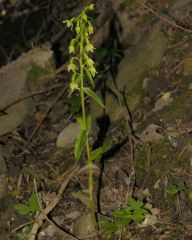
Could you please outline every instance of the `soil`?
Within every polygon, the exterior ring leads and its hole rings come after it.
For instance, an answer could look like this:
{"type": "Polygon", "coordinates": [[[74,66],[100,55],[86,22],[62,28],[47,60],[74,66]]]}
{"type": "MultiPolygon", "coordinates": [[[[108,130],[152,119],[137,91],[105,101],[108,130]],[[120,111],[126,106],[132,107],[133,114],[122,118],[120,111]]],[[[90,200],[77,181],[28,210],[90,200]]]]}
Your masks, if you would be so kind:
{"type": "MultiPolygon", "coordinates": [[[[128,197],[132,196],[136,199],[140,199],[144,204],[149,203],[158,210],[156,215],[156,221],[144,225],[134,222],[110,235],[108,239],[153,240],[159,239],[176,240],[192,240],[192,181],[191,177],[192,163],[192,91],[190,85],[192,81],[192,71],[184,72],[184,62],[191,57],[191,51],[192,41],[191,34],[175,27],[167,25],[167,32],[172,31],[170,43],[159,65],[148,73],[149,82],[142,100],[132,112],[127,132],[125,121],[111,122],[109,116],[105,116],[95,122],[91,136],[91,141],[92,148],[100,147],[106,138],[112,140],[112,146],[99,160],[95,161],[94,182],[94,189],[95,201],[98,212],[112,220],[113,220],[112,212],[126,205],[128,197]],[[171,93],[171,102],[160,110],[154,112],[155,104],[163,95],[166,100],[166,93],[171,93]],[[150,124],[157,124],[155,132],[150,131],[142,140],[142,133],[150,124]],[[170,191],[171,187],[177,192],[170,191]],[[179,189],[180,184],[185,187],[179,189]],[[159,139],[155,138],[158,133],[159,139]]],[[[69,104],[64,103],[68,95],[68,90],[62,87],[53,89],[45,94],[38,95],[37,110],[32,117],[27,119],[14,131],[0,138],[0,143],[2,154],[7,166],[7,179],[8,187],[6,195],[0,201],[0,239],[28,239],[28,234],[31,229],[32,225],[15,230],[18,226],[34,220],[37,215],[33,213],[23,216],[16,211],[14,207],[16,203],[26,203],[34,190],[34,178],[36,183],[38,195],[44,207],[50,204],[57,194],[63,180],[63,174],[71,170],[75,164],[81,167],[86,166],[86,155],[76,164],[72,146],[67,150],[57,149],[56,144],[57,136],[70,122],[74,122],[79,113],[71,114],[69,104]],[[60,98],[57,97],[64,91],[60,98]]],[[[63,30],[62,20],[70,17],[73,9],[76,13],[81,6],[78,1],[65,1],[65,8],[62,1],[25,1],[3,1],[1,8],[7,11],[6,15],[0,17],[0,49],[2,53],[0,59],[0,66],[5,65],[31,47],[29,43],[40,45],[47,41],[51,42],[55,55],[57,68],[64,64],[68,58],[66,50],[71,36],[63,30]]],[[[52,220],[63,229],[68,232],[72,231],[73,225],[80,215],[90,212],[89,208],[82,199],[82,194],[78,195],[78,191],[87,191],[88,174],[84,172],[72,177],[58,204],[48,216],[52,220]]],[[[99,73],[95,80],[98,86],[107,75],[110,68],[112,75],[117,74],[117,69],[112,69],[113,65],[118,65],[124,54],[124,45],[114,40],[111,51],[106,56],[104,52],[109,43],[104,41],[95,59],[99,73]]],[[[47,229],[51,224],[46,220],[37,235],[37,239],[70,239],[70,237],[64,237],[56,229],[53,233],[47,229]]],[[[64,82],[68,83],[71,79],[65,75],[60,73],[45,82],[44,89],[64,82]]],[[[159,10],[165,9],[169,1],[153,1],[149,1],[159,10]]],[[[100,239],[107,239],[106,234],[102,232],[100,239]]],[[[89,112],[90,105],[88,100],[85,107],[89,112]]],[[[98,237],[86,236],[86,239],[98,239],[98,237]]],[[[146,20],[146,24],[151,24],[146,20]]]]}

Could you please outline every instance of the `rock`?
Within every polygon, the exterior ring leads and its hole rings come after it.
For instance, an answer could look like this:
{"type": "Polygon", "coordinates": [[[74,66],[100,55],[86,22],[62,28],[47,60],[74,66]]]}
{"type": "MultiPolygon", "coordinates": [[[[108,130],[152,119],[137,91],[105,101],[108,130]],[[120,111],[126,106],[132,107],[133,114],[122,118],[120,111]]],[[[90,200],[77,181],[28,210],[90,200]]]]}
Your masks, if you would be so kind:
{"type": "Polygon", "coordinates": [[[152,143],[160,141],[163,137],[163,135],[162,135],[157,132],[158,128],[159,128],[161,127],[153,123],[149,125],[143,130],[143,131],[140,136],[140,138],[143,142],[148,143],[152,143]]]}
{"type": "Polygon", "coordinates": [[[146,214],[145,219],[141,224],[138,225],[141,227],[146,227],[155,225],[157,223],[157,219],[158,220],[156,215],[148,214],[146,214]]]}
{"type": "MultiPolygon", "coordinates": [[[[52,72],[54,68],[53,59],[53,52],[47,47],[43,48],[35,48],[31,50],[27,53],[23,54],[16,60],[1,68],[0,71],[0,97],[1,95],[0,104],[0,109],[2,109],[9,103],[20,98],[25,95],[31,90],[35,89],[34,85],[40,85],[39,77],[52,72]]],[[[6,110],[7,115],[0,116],[0,136],[10,132],[20,125],[26,117],[31,115],[35,110],[35,106],[31,97],[27,99],[23,100],[18,103],[13,105],[6,110]]]]}
{"type": "Polygon", "coordinates": [[[57,148],[61,148],[66,149],[70,147],[75,143],[75,139],[76,139],[80,131],[80,128],[78,124],[76,123],[70,123],[58,136],[56,143],[57,148]]]}
{"type": "Polygon", "coordinates": [[[138,7],[138,5],[136,1],[114,0],[116,1],[110,1],[112,5],[114,11],[117,18],[118,23],[120,26],[121,30],[118,29],[119,31],[118,37],[120,41],[124,46],[133,45],[137,44],[141,39],[144,32],[145,32],[147,28],[147,24],[143,21],[142,20],[142,16],[149,14],[148,13],[145,8],[142,8],[138,7]]]}
{"type": "MultiPolygon", "coordinates": [[[[143,81],[145,78],[147,73],[153,68],[159,64],[162,58],[167,46],[167,39],[164,34],[163,34],[159,25],[156,25],[145,38],[144,38],[137,44],[135,48],[130,49],[125,55],[119,65],[116,80],[117,85],[120,91],[125,91],[125,97],[130,110],[134,110],[137,105],[141,100],[143,96],[143,81]]],[[[107,91],[106,94],[105,102],[107,109],[107,113],[110,117],[110,121],[116,121],[122,118],[124,110],[120,107],[118,103],[117,96],[111,91],[107,91]]],[[[91,103],[91,110],[93,118],[97,118],[102,116],[103,112],[95,103],[91,103]]],[[[109,89],[114,85],[110,78],[107,84],[109,89]]]]}
{"type": "MultiPolygon", "coordinates": [[[[125,107],[120,106],[117,99],[114,95],[107,91],[106,95],[107,94],[105,102],[105,106],[107,107],[105,110],[105,114],[110,116],[110,120],[115,122],[116,121],[123,118],[124,112],[124,111],[128,112],[127,111],[125,108],[125,107]]],[[[91,114],[94,119],[98,119],[104,115],[104,110],[95,102],[91,100],[91,114]]]]}
{"type": "Polygon", "coordinates": [[[90,205],[89,195],[89,191],[77,190],[79,191],[74,191],[71,193],[73,197],[74,197],[80,200],[81,202],[82,203],[87,207],[91,206],[90,205]]]}
{"type": "Polygon", "coordinates": [[[74,223],[72,232],[78,239],[92,237],[96,236],[96,233],[94,223],[91,214],[87,214],[83,215],[74,223]]]}
{"type": "MultiPolygon", "coordinates": [[[[78,239],[82,239],[87,238],[91,239],[96,236],[97,233],[95,228],[91,213],[89,213],[84,215],[83,215],[76,220],[73,226],[72,232],[78,239]]],[[[99,215],[98,215],[99,221],[106,220],[108,219],[105,216],[99,215]]]]}
{"type": "MultiPolygon", "coordinates": [[[[167,40],[165,36],[162,32],[159,25],[156,25],[151,31],[148,36],[141,40],[139,44],[135,48],[128,52],[126,54],[123,59],[120,63],[118,69],[118,73],[116,81],[118,86],[121,91],[126,87],[126,91],[128,99],[128,103],[130,104],[129,98],[131,98],[131,95],[138,95],[137,93],[141,88],[142,90],[144,76],[149,70],[153,68],[159,64],[165,51],[167,44],[167,40]]],[[[133,107],[134,109],[134,104],[133,107]]]]}

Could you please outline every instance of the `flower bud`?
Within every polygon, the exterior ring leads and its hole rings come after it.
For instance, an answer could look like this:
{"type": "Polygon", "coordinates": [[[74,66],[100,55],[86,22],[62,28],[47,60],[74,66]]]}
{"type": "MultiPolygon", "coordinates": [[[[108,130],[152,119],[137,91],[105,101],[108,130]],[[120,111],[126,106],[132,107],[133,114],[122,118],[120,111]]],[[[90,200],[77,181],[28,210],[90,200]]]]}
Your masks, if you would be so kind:
{"type": "Polygon", "coordinates": [[[70,55],[71,53],[75,53],[75,49],[74,45],[70,45],[69,47],[69,51],[70,55]]]}

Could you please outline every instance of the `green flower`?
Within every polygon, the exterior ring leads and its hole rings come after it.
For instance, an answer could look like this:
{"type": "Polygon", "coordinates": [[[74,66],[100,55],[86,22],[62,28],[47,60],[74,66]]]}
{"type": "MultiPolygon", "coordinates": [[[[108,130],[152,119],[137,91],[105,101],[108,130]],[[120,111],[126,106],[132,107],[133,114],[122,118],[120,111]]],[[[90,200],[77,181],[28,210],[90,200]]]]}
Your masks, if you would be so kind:
{"type": "Polygon", "coordinates": [[[69,51],[70,55],[71,53],[75,53],[75,49],[74,45],[70,45],[69,47],[69,51]]]}
{"type": "Polygon", "coordinates": [[[68,72],[73,71],[71,72],[75,72],[77,68],[75,64],[71,63],[68,65],[67,71],[68,69],[68,72]]]}
{"type": "Polygon", "coordinates": [[[94,48],[92,44],[90,43],[88,43],[85,47],[86,51],[89,52],[93,52],[94,50],[94,48]]]}
{"type": "Polygon", "coordinates": [[[88,57],[86,60],[86,62],[89,67],[93,67],[93,65],[94,63],[92,59],[88,57]]]}
{"type": "Polygon", "coordinates": [[[79,89],[78,84],[74,82],[71,82],[69,88],[70,86],[71,92],[73,92],[78,89],[79,89]]]}
{"type": "Polygon", "coordinates": [[[90,4],[86,9],[86,10],[90,10],[90,11],[94,9],[94,4],[90,4]]]}
{"type": "Polygon", "coordinates": [[[90,24],[87,28],[89,35],[93,34],[93,28],[90,24]]]}
{"type": "Polygon", "coordinates": [[[63,22],[64,24],[65,22],[68,28],[73,27],[73,24],[71,20],[66,20],[64,21],[63,22]]]}
{"type": "Polygon", "coordinates": [[[77,34],[81,33],[80,32],[80,28],[78,24],[75,29],[77,34]]]}
{"type": "Polygon", "coordinates": [[[89,68],[89,70],[92,76],[94,77],[96,73],[96,70],[93,66],[89,68]]]}
{"type": "Polygon", "coordinates": [[[85,12],[83,12],[82,15],[83,20],[86,22],[87,22],[87,16],[85,12]]]}

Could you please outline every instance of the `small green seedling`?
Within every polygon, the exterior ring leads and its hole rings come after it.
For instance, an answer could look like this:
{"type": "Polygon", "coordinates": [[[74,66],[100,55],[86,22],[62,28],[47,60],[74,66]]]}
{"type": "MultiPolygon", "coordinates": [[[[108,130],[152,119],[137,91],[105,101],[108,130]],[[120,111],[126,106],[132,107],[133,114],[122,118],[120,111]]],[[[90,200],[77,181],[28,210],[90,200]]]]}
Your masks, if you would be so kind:
{"type": "Polygon", "coordinates": [[[29,239],[29,235],[31,231],[31,227],[30,226],[26,226],[20,231],[22,232],[18,233],[18,239],[21,240],[25,240],[29,239]]]}
{"type": "Polygon", "coordinates": [[[21,204],[23,203],[15,204],[14,206],[15,210],[22,215],[28,215],[30,213],[34,213],[41,210],[39,205],[38,200],[35,194],[33,192],[32,194],[27,203],[28,204],[21,204]]]}
{"type": "Polygon", "coordinates": [[[71,30],[75,29],[75,37],[70,41],[69,50],[69,54],[73,54],[74,56],[70,58],[70,61],[68,67],[68,71],[73,73],[72,74],[71,80],[69,88],[69,97],[75,92],[80,96],[80,100],[82,115],[83,116],[77,117],[77,122],[80,127],[80,132],[76,140],[75,144],[74,153],[76,160],[79,160],[81,156],[84,149],[86,150],[88,170],[89,172],[89,181],[88,179],[89,190],[90,206],[94,222],[96,223],[93,193],[92,166],[92,162],[101,156],[110,146],[109,142],[106,143],[101,147],[93,151],[91,151],[88,137],[90,132],[92,123],[92,119],[90,115],[86,113],[85,105],[87,96],[91,98],[104,109],[105,107],[102,101],[96,93],[90,89],[90,86],[94,87],[93,79],[96,75],[96,71],[93,60],[89,54],[94,52],[94,48],[90,41],[90,37],[93,33],[93,27],[90,19],[86,13],[94,9],[94,4],[90,4],[81,11],[79,15],[69,20],[65,20],[64,22],[71,30]]]}
{"type": "Polygon", "coordinates": [[[185,190],[187,187],[185,183],[183,182],[182,182],[177,185],[172,185],[168,186],[167,191],[167,193],[173,196],[174,196],[185,190]]]}
{"type": "Polygon", "coordinates": [[[149,213],[147,209],[144,208],[144,204],[143,201],[139,200],[135,200],[134,198],[130,197],[129,196],[127,206],[122,208],[118,210],[115,210],[112,214],[114,218],[114,220],[113,222],[107,221],[101,221],[100,223],[103,228],[109,233],[114,233],[120,230],[133,222],[137,222],[138,223],[143,221],[148,213],[149,213]]]}

